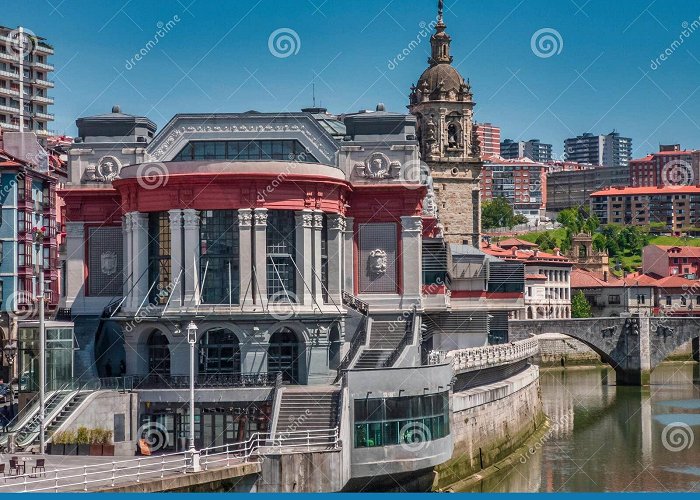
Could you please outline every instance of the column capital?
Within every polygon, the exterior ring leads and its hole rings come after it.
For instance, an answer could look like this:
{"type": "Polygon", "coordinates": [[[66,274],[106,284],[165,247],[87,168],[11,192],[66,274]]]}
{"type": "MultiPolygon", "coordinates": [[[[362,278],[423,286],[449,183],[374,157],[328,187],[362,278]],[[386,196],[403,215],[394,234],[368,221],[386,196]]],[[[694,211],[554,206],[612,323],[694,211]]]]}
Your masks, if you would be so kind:
{"type": "Polygon", "coordinates": [[[139,212],[132,212],[131,215],[132,227],[134,231],[143,230],[147,230],[148,226],[148,214],[139,212]]]}
{"type": "Polygon", "coordinates": [[[169,220],[172,228],[174,224],[178,224],[177,228],[179,229],[179,225],[182,220],[182,210],[178,209],[173,209],[168,211],[169,213],[169,220]]]}
{"type": "Polygon", "coordinates": [[[238,209],[238,221],[239,227],[252,227],[252,220],[253,216],[252,213],[252,209],[238,209]]]}
{"type": "Polygon", "coordinates": [[[255,226],[266,226],[268,217],[268,209],[264,208],[256,208],[253,215],[254,216],[255,226]]]}
{"type": "Polygon", "coordinates": [[[328,222],[328,230],[331,231],[341,231],[341,232],[345,230],[347,225],[346,218],[339,214],[328,214],[327,218],[328,222]]]}
{"type": "Polygon", "coordinates": [[[199,211],[192,209],[183,209],[183,215],[184,225],[185,229],[194,229],[199,227],[199,211]]]}
{"type": "Polygon", "coordinates": [[[402,230],[405,232],[422,232],[422,218],[419,216],[401,216],[402,230]]]}
{"type": "Polygon", "coordinates": [[[313,214],[313,225],[314,229],[318,230],[322,230],[323,226],[323,217],[324,215],[322,211],[315,211],[313,214]]]}
{"type": "Polygon", "coordinates": [[[297,226],[301,226],[305,228],[311,228],[313,225],[313,211],[309,209],[303,209],[303,210],[295,212],[295,221],[297,226]]]}

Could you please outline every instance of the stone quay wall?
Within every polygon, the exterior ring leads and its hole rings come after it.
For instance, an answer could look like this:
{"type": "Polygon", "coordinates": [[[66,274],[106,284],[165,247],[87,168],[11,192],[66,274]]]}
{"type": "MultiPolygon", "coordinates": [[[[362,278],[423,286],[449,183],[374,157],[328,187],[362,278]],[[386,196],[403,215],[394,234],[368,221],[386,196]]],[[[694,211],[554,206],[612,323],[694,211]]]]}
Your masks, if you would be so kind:
{"type": "Polygon", "coordinates": [[[525,370],[502,381],[453,394],[452,403],[451,431],[454,436],[454,452],[451,460],[435,468],[435,475],[433,489],[442,490],[460,482],[506,458],[517,450],[546,420],[542,406],[539,381],[539,367],[530,365],[525,370]]]}

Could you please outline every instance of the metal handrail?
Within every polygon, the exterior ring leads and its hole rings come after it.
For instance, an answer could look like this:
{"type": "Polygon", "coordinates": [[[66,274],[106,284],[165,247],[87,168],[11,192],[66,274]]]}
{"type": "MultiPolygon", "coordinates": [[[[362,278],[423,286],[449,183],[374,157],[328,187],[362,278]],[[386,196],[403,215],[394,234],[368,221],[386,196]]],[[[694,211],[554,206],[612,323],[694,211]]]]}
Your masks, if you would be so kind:
{"type": "Polygon", "coordinates": [[[392,367],[408,344],[409,345],[413,342],[414,334],[414,328],[416,312],[416,307],[414,306],[412,310],[411,315],[407,318],[405,326],[405,332],[403,338],[393,351],[389,357],[383,362],[382,367],[392,367]]]}
{"type": "MultiPolygon", "coordinates": [[[[87,491],[89,487],[113,487],[122,479],[121,484],[138,483],[147,478],[163,478],[166,473],[184,474],[192,469],[192,454],[186,451],[141,458],[118,460],[106,463],[49,470],[40,477],[33,477],[27,472],[15,477],[23,482],[0,485],[0,492],[12,489],[25,492],[74,491],[78,490],[87,491]]],[[[302,431],[291,431],[273,439],[269,433],[255,433],[247,441],[199,449],[201,469],[205,471],[214,466],[228,467],[232,463],[261,462],[265,457],[265,453],[307,451],[321,447],[325,449],[338,449],[341,445],[338,428],[302,431]]]]}
{"type": "Polygon", "coordinates": [[[365,316],[360,323],[353,338],[347,353],[339,365],[337,371],[337,375],[334,382],[337,382],[340,378],[343,370],[347,369],[357,354],[361,346],[366,343],[367,337],[368,316],[365,316]]]}

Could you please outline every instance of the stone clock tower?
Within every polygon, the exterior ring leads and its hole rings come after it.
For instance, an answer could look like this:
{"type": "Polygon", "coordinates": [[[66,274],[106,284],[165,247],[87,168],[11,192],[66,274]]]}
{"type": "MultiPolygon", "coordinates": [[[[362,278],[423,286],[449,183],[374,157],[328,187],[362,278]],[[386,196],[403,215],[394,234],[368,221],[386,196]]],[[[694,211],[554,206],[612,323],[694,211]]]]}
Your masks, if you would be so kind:
{"type": "Polygon", "coordinates": [[[439,220],[442,225],[445,240],[451,243],[469,244],[478,247],[480,239],[480,203],[479,176],[481,172],[480,145],[473,126],[473,97],[470,85],[451,64],[453,59],[450,53],[451,38],[445,31],[441,0],[438,5],[438,21],[431,39],[431,54],[428,67],[420,77],[417,84],[411,88],[409,110],[417,119],[417,137],[420,144],[421,156],[431,170],[439,220]]]}

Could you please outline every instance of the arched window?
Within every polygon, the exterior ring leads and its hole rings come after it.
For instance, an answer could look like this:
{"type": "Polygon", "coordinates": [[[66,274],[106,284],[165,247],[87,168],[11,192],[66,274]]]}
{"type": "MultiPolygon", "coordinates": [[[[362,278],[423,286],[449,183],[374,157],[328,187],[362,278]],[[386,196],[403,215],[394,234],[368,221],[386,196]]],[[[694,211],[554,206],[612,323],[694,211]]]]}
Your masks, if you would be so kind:
{"type": "Polygon", "coordinates": [[[150,335],[147,342],[148,348],[148,368],[149,374],[166,375],[170,375],[170,356],[169,343],[166,336],[158,330],[154,330],[150,335]]]}
{"type": "Polygon", "coordinates": [[[268,351],[268,373],[278,372],[282,372],[283,381],[295,384],[299,384],[299,371],[300,357],[303,347],[303,343],[299,342],[298,338],[295,332],[288,328],[282,328],[276,332],[271,336],[268,351]]]}
{"type": "Polygon", "coordinates": [[[236,335],[230,330],[223,328],[215,328],[205,332],[200,339],[199,344],[199,374],[235,374],[241,372],[241,358],[239,341],[236,335]]]}

